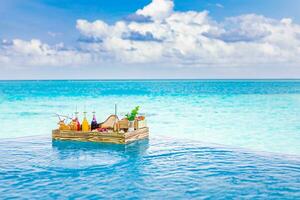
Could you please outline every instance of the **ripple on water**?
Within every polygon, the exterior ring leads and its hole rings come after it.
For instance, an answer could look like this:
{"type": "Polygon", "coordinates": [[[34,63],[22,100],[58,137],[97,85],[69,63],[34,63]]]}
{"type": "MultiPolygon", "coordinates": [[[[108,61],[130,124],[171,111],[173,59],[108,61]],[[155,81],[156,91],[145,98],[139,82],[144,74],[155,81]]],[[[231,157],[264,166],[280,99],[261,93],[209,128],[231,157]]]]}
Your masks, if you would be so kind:
{"type": "Polygon", "coordinates": [[[94,143],[88,143],[60,141],[53,142],[47,137],[11,139],[0,142],[1,155],[0,170],[0,197],[5,198],[38,198],[48,199],[53,198],[87,198],[96,199],[100,198],[153,199],[209,198],[213,199],[228,198],[236,198],[242,196],[247,199],[259,198],[264,199],[294,199],[300,197],[300,168],[298,159],[287,159],[281,156],[266,156],[228,148],[220,147],[189,141],[181,141],[156,137],[126,146],[94,143]]]}

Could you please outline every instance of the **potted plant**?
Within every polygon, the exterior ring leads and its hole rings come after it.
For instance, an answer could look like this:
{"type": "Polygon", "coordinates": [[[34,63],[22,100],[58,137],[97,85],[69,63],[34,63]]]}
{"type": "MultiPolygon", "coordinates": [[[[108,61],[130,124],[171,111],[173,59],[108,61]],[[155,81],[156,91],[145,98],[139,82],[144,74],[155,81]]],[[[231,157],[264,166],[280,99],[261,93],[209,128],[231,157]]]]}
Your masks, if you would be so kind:
{"type": "Polygon", "coordinates": [[[134,122],[136,118],[137,114],[138,116],[139,106],[137,106],[131,111],[132,112],[125,115],[129,122],[128,131],[134,131],[134,122]]]}

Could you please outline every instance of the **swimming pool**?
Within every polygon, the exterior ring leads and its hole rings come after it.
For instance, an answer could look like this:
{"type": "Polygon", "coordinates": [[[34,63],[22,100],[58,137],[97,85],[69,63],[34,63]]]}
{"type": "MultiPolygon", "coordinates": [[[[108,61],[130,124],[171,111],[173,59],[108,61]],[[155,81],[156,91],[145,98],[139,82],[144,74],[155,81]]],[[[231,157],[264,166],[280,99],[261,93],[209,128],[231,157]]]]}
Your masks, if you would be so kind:
{"type": "Polygon", "coordinates": [[[25,199],[99,199],[103,198],[120,199],[274,199],[300,199],[300,181],[300,117],[300,80],[261,80],[257,81],[225,80],[182,80],[116,81],[0,81],[0,162],[0,199],[25,199]],[[58,112],[71,115],[77,106],[80,112],[86,107],[91,120],[91,112],[95,109],[98,121],[102,121],[114,111],[114,103],[118,104],[120,116],[138,104],[146,115],[150,129],[150,140],[132,144],[126,147],[117,145],[70,142],[52,142],[50,136],[52,128],[56,128],[57,119],[54,113],[58,112]]]}
{"type": "Polygon", "coordinates": [[[99,199],[103,198],[116,199],[221,199],[296,199],[300,197],[300,160],[295,158],[284,158],[280,155],[267,155],[245,152],[241,150],[202,144],[198,142],[177,140],[166,138],[152,138],[128,146],[104,144],[61,141],[52,142],[49,137],[40,136],[14,139],[5,139],[0,142],[1,155],[0,170],[0,193],[1,199],[17,198],[40,199],[99,199]]]}

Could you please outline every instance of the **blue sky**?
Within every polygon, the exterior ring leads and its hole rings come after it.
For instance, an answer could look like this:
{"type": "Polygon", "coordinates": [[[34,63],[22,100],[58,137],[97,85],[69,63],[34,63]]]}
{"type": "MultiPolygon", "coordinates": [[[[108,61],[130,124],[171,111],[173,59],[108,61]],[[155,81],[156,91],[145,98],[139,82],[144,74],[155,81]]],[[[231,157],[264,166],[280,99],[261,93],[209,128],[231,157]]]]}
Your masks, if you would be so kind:
{"type": "MultiPolygon", "coordinates": [[[[171,18],[173,13],[185,13],[188,17],[188,11],[193,11],[205,15],[206,19],[200,24],[204,27],[208,26],[212,27],[209,32],[198,32],[193,35],[189,35],[186,39],[194,37],[195,41],[191,45],[197,41],[199,46],[195,47],[195,52],[199,50],[197,56],[185,49],[174,48],[174,52],[181,52],[175,55],[165,51],[167,47],[162,44],[169,43],[164,36],[155,42],[163,41],[161,45],[154,44],[155,47],[163,49],[158,53],[142,54],[146,58],[139,60],[125,60],[119,58],[124,52],[119,49],[111,49],[104,46],[91,49],[91,45],[82,44],[82,38],[111,42],[111,37],[99,32],[90,32],[99,29],[99,24],[92,24],[97,20],[104,22],[108,26],[113,26],[108,30],[117,29],[115,23],[125,21],[130,28],[130,22],[126,21],[127,17],[150,4],[152,0],[124,0],[120,1],[92,0],[79,0],[75,1],[69,0],[2,0],[0,6],[0,39],[3,40],[1,53],[3,57],[5,68],[5,77],[16,78],[23,78],[14,72],[23,73],[29,70],[31,75],[24,74],[24,78],[49,78],[56,76],[55,72],[59,67],[60,74],[66,74],[69,69],[62,65],[55,65],[53,61],[36,64],[28,64],[27,68],[18,66],[36,59],[24,54],[24,46],[32,49],[33,43],[27,43],[35,39],[41,43],[34,43],[38,46],[46,45],[49,51],[55,49],[70,49],[78,55],[86,58],[73,70],[78,72],[78,77],[89,78],[97,78],[88,73],[85,75],[81,73],[86,67],[91,67],[97,71],[105,72],[109,78],[115,78],[114,73],[120,68],[138,69],[136,76],[143,76],[143,71],[150,72],[150,68],[162,72],[157,74],[152,71],[153,77],[159,77],[163,73],[163,77],[168,77],[169,72],[176,71],[170,77],[178,77],[183,74],[183,78],[196,77],[204,78],[233,77],[247,77],[250,73],[252,77],[276,77],[282,75],[282,68],[293,73],[284,75],[286,77],[298,75],[298,60],[291,60],[298,55],[290,55],[275,62],[271,56],[276,53],[277,48],[294,48],[298,51],[297,46],[289,46],[274,40],[274,35],[272,30],[278,30],[282,19],[289,18],[297,27],[300,22],[300,2],[296,0],[186,0],[174,0],[172,9],[163,11],[169,13],[154,24],[158,26],[152,31],[143,32],[143,27],[139,26],[130,32],[122,32],[122,39],[130,38],[134,35],[146,40],[146,34],[150,37],[161,37],[155,35],[164,25],[163,21],[171,18]],[[219,40],[229,46],[220,55],[225,54],[233,48],[240,48],[227,42],[233,38],[243,46],[245,42],[249,42],[247,48],[256,45],[259,40],[263,48],[270,49],[269,54],[253,55],[258,57],[269,56],[271,61],[265,60],[248,64],[251,58],[235,53],[242,58],[237,61],[228,56],[228,62],[215,53],[206,54],[209,49],[200,49],[208,39],[217,43],[212,45],[221,45],[219,40]],[[244,25],[250,22],[260,21],[256,27],[264,26],[266,30],[245,29],[244,25]],[[166,65],[165,55],[174,57],[172,66],[166,65]],[[22,47],[22,52],[12,52],[8,44],[12,46],[22,47]],[[8,61],[15,60],[14,56],[18,58],[23,57],[18,64],[8,61]],[[266,36],[265,32],[271,32],[273,36],[262,41],[266,36]],[[207,37],[206,39],[199,41],[197,33],[207,37]],[[152,56],[156,57],[155,62],[145,59],[152,56]],[[217,26],[220,30],[216,33],[214,23],[221,23],[217,26]],[[97,57],[99,52],[107,51],[109,53],[97,57]],[[237,17],[252,14],[256,16],[239,18],[237,17]],[[88,55],[79,53],[93,51],[88,55]],[[93,57],[93,61],[89,62],[87,57],[93,57]],[[229,17],[234,17],[231,21],[225,21],[229,17]],[[86,20],[78,25],[79,19],[86,20]],[[231,28],[231,22],[238,28],[231,28]],[[250,69],[249,65],[257,65],[250,69]],[[227,63],[233,62],[237,63],[233,65],[227,63]],[[209,12],[206,17],[205,10],[209,12]],[[182,59],[176,60],[180,55],[182,59]],[[218,58],[220,62],[213,61],[218,58]],[[95,58],[100,61],[95,63],[95,58]],[[257,17],[262,15],[264,19],[257,17]],[[207,22],[208,19],[215,22],[207,22]],[[114,56],[119,57],[110,60],[114,56]],[[204,60],[210,55],[210,59],[204,60]],[[96,67],[102,65],[101,69],[96,67]],[[257,35],[252,32],[259,32],[257,35]],[[270,29],[270,25],[275,28],[270,29]],[[141,65],[146,66],[141,69],[141,65]],[[66,68],[65,72],[62,68],[66,68]]],[[[142,43],[132,40],[138,43],[129,48],[144,51],[142,43]]],[[[295,39],[298,43],[298,27],[292,29],[295,39]]],[[[154,22],[154,16],[145,11],[140,15],[151,18],[154,22]]],[[[286,55],[290,52],[278,52],[278,55],[286,55]]],[[[152,9],[161,5],[153,4],[152,9]]],[[[177,44],[178,38],[171,41],[177,44]]],[[[145,46],[149,44],[149,40],[144,42],[145,46]]],[[[178,27],[173,22],[170,26],[178,27]]],[[[284,36],[289,38],[290,32],[284,36]]],[[[170,0],[160,0],[169,3],[170,0]]],[[[194,30],[192,26],[187,30],[194,30]]],[[[139,56],[134,54],[128,57],[139,56]]],[[[153,48],[154,39],[151,44],[153,48]]],[[[53,56],[54,60],[59,58],[53,56]]],[[[290,43],[295,43],[291,39],[290,43]]],[[[95,42],[95,46],[100,44],[95,42]]],[[[123,75],[127,77],[128,73],[123,75]]],[[[70,62],[65,65],[74,63],[70,62]]]]}
{"type": "MultiPolygon", "coordinates": [[[[151,0],[116,0],[114,1],[100,0],[27,0],[2,0],[0,8],[0,14],[3,18],[0,22],[0,38],[5,38],[10,39],[17,38],[24,39],[39,38],[45,41],[51,42],[63,40],[65,42],[74,42],[78,36],[78,32],[76,32],[75,25],[77,18],[83,18],[92,21],[97,19],[101,19],[109,23],[112,23],[125,17],[138,9],[151,2],[151,0]],[[54,38],[48,32],[59,33],[63,33],[58,35],[54,38]]],[[[194,10],[199,11],[206,10],[210,11],[211,16],[220,21],[226,17],[239,15],[247,13],[255,13],[278,19],[285,17],[292,17],[296,22],[300,22],[300,1],[294,0],[204,0],[175,0],[175,10],[181,11],[194,10]]]]}

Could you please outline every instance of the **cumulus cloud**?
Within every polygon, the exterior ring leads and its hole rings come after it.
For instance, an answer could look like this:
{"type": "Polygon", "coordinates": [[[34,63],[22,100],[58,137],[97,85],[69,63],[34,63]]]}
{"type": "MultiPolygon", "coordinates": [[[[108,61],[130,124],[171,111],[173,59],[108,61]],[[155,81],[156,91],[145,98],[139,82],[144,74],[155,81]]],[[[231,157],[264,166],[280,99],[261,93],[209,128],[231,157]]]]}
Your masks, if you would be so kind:
{"type": "Polygon", "coordinates": [[[172,0],[153,0],[150,4],[146,6],[142,9],[137,10],[136,13],[138,15],[149,17],[153,20],[162,20],[169,16],[173,11],[174,4],[172,0]]]}
{"type": "MultiPolygon", "coordinates": [[[[262,65],[264,66],[277,64],[298,65],[300,52],[300,37],[299,39],[300,25],[293,23],[291,19],[287,18],[280,20],[271,19],[260,15],[250,14],[227,18],[222,22],[215,22],[209,15],[209,11],[195,12],[197,11],[179,12],[170,9],[174,6],[164,6],[169,9],[163,9],[165,14],[157,16],[149,11],[155,5],[162,1],[153,1],[152,3],[137,12],[137,14],[142,14],[150,17],[154,20],[150,22],[124,21],[119,21],[112,25],[108,25],[102,21],[98,21],[92,22],[84,21],[85,26],[80,19],[77,24],[77,28],[84,36],[88,37],[101,39],[102,43],[87,44],[83,44],[82,48],[92,51],[105,52],[110,52],[111,59],[121,61],[127,63],[149,63],[154,62],[162,64],[167,63],[173,66],[193,66],[197,67],[214,65],[215,66],[239,66],[262,65]]],[[[164,1],[167,5],[169,5],[170,1],[164,1]]]]}
{"type": "Polygon", "coordinates": [[[153,0],[150,4],[138,10],[128,18],[111,24],[98,20],[91,22],[84,19],[77,20],[76,27],[81,35],[79,39],[77,48],[67,48],[62,44],[52,46],[45,44],[38,40],[25,41],[21,40],[14,40],[10,42],[2,42],[0,49],[0,63],[25,63],[29,65],[85,65],[101,63],[144,64],[164,65],[177,67],[230,66],[250,67],[254,65],[263,66],[284,65],[298,66],[300,62],[300,26],[288,18],[277,20],[254,14],[249,14],[227,18],[223,21],[218,22],[211,18],[208,11],[199,12],[195,11],[179,12],[174,10],[174,3],[170,0],[153,0]]]}
{"type": "Polygon", "coordinates": [[[64,45],[62,43],[51,46],[47,44],[43,43],[39,40],[35,39],[28,41],[17,39],[15,39],[10,42],[3,40],[1,45],[0,52],[0,61],[3,65],[1,66],[16,67],[39,66],[77,66],[86,62],[90,62],[90,54],[88,54],[76,51],[77,50],[64,49],[64,45]]]}

